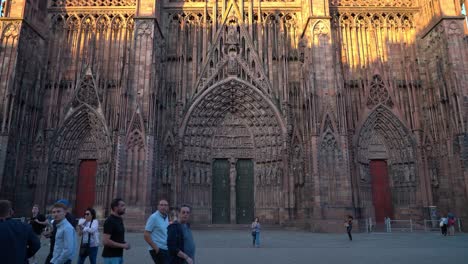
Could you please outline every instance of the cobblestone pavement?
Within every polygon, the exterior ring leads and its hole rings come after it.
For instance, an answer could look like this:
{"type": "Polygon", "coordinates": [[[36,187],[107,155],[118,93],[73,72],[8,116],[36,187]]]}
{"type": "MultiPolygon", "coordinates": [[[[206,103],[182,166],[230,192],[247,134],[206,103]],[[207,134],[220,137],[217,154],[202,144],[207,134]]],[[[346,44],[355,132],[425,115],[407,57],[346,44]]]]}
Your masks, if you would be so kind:
{"type": "MultiPolygon", "coordinates": [[[[323,234],[295,231],[263,230],[261,237],[261,248],[252,248],[250,232],[238,230],[195,230],[194,235],[197,247],[196,258],[196,264],[246,264],[253,263],[290,264],[309,263],[332,264],[336,263],[377,264],[414,264],[418,263],[431,264],[468,264],[468,234],[459,234],[454,237],[443,237],[437,233],[388,233],[355,234],[352,242],[348,241],[346,234],[323,234]]],[[[124,263],[152,263],[141,233],[127,233],[126,237],[132,246],[132,250],[124,251],[124,263]]],[[[43,263],[49,247],[47,240],[42,240],[43,246],[38,254],[39,263],[43,263]]],[[[102,263],[100,249],[98,263],[102,263]]]]}

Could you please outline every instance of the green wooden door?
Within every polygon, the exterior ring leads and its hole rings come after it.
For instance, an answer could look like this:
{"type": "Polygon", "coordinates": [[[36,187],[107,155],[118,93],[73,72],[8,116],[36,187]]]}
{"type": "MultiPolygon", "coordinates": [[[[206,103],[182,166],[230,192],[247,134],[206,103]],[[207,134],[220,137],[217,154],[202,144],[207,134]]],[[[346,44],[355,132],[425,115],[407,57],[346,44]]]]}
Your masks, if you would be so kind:
{"type": "Polygon", "coordinates": [[[253,173],[254,175],[253,161],[250,159],[238,159],[236,168],[237,172],[236,185],[236,219],[238,224],[246,224],[251,223],[254,216],[254,182],[253,173]]]}
{"type": "Polygon", "coordinates": [[[229,180],[230,164],[227,159],[217,159],[213,161],[212,200],[212,223],[217,224],[224,224],[230,222],[230,191],[229,180]]]}

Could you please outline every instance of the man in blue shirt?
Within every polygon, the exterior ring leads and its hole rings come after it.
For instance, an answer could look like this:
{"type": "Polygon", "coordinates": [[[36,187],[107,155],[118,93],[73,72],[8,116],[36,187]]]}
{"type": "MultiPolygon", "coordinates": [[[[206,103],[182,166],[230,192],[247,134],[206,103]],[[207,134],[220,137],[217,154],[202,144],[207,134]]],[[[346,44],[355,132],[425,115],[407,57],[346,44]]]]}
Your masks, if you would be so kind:
{"type": "Polygon", "coordinates": [[[57,264],[71,264],[71,262],[75,256],[76,246],[76,235],[75,231],[73,227],[66,218],[66,212],[67,208],[65,204],[60,203],[56,203],[53,207],[52,212],[54,219],[56,223],[56,228],[55,243],[53,251],[53,256],[50,263],[57,264]]]}
{"type": "Polygon", "coordinates": [[[23,264],[28,263],[27,259],[35,254],[40,249],[40,241],[33,231],[30,225],[21,222],[13,219],[11,219],[12,213],[12,209],[11,202],[7,200],[0,200],[0,262],[4,264],[23,264]]]}
{"type": "Polygon", "coordinates": [[[148,249],[151,256],[155,264],[168,264],[169,259],[168,258],[167,235],[167,228],[169,224],[168,215],[167,215],[169,207],[168,201],[164,199],[159,201],[158,210],[149,217],[146,224],[144,234],[144,239],[149,245],[148,249]]]}

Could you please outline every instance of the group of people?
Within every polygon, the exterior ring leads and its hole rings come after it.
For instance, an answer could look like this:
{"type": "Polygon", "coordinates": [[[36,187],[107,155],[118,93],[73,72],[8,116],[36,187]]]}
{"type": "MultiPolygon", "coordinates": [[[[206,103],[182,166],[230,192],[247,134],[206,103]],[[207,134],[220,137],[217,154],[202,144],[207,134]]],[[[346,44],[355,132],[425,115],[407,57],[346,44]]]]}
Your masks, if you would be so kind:
{"type": "MultiPolygon", "coordinates": [[[[44,215],[40,214],[38,205],[34,205],[32,209],[32,215],[28,224],[23,223],[12,219],[13,213],[11,202],[4,200],[0,200],[0,245],[2,249],[0,255],[3,263],[26,263],[37,264],[35,253],[39,250],[41,234],[50,239],[50,249],[45,264],[71,264],[73,260],[77,258],[77,264],[83,264],[87,258],[91,264],[97,263],[98,250],[100,243],[99,222],[96,216],[96,211],[92,208],[86,208],[83,218],[77,221],[75,217],[69,212],[69,202],[65,200],[58,200],[52,207],[51,211],[53,220],[49,222],[44,215]]],[[[149,216],[145,225],[144,238],[148,245],[148,254],[156,264],[193,264],[195,257],[195,244],[189,222],[191,211],[191,207],[187,205],[180,206],[177,214],[169,216],[169,204],[167,200],[163,199],[158,203],[156,212],[149,216]]],[[[122,216],[126,213],[125,201],[117,197],[110,204],[111,213],[104,222],[103,227],[102,243],[103,247],[102,256],[104,264],[123,264],[123,251],[132,248],[125,238],[125,228],[122,216]]],[[[251,224],[252,243],[253,247],[260,247],[260,221],[257,216],[251,224]]],[[[353,221],[353,217],[349,215],[345,221],[346,230],[350,241],[353,221]]],[[[447,222],[450,228],[450,217],[447,222]]]]}
{"type": "Polygon", "coordinates": [[[455,217],[452,213],[448,213],[447,216],[442,216],[439,222],[439,227],[440,225],[442,235],[447,236],[447,234],[450,236],[454,236],[455,234],[455,228],[456,222],[455,217]]]}
{"type": "MultiPolygon", "coordinates": [[[[69,212],[69,204],[67,200],[58,200],[51,209],[53,220],[49,222],[39,211],[39,206],[33,205],[32,216],[28,224],[12,219],[13,211],[11,202],[6,200],[0,200],[0,248],[1,246],[0,257],[5,264],[37,263],[35,256],[41,245],[40,240],[41,234],[50,239],[50,250],[44,264],[71,264],[74,259],[78,259],[77,264],[83,264],[87,258],[91,264],[97,263],[98,248],[100,244],[99,231],[99,223],[96,217],[96,211],[92,208],[87,208],[82,219],[78,220],[69,212]],[[49,226],[51,230],[44,230],[49,226]]],[[[195,257],[195,244],[189,222],[191,207],[183,204],[178,211],[178,215],[169,220],[169,202],[163,199],[158,202],[158,210],[149,217],[145,227],[144,238],[148,245],[149,254],[155,263],[162,264],[193,264],[195,257]]],[[[123,251],[131,248],[130,244],[125,240],[125,228],[122,217],[126,210],[124,200],[117,198],[111,201],[111,214],[105,221],[103,225],[102,245],[103,245],[102,257],[105,264],[123,264],[123,251]]]]}

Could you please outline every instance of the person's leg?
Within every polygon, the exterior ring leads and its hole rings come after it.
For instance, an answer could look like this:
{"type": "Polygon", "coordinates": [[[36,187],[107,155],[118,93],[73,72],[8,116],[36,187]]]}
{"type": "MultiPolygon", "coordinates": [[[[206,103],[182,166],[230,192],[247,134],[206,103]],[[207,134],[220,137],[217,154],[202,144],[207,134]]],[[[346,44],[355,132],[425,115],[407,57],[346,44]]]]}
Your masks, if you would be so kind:
{"type": "Polygon", "coordinates": [[[169,252],[166,250],[160,250],[159,254],[160,256],[160,260],[161,262],[159,263],[165,264],[169,264],[169,252]]]}
{"type": "Polygon", "coordinates": [[[352,237],[351,232],[352,228],[348,227],[347,228],[347,233],[350,241],[352,241],[352,237]]]}
{"type": "Polygon", "coordinates": [[[123,258],[121,257],[105,257],[107,258],[103,258],[104,262],[104,264],[123,264],[123,258]]]}
{"type": "Polygon", "coordinates": [[[255,235],[252,235],[252,240],[253,238],[252,245],[253,246],[255,246],[256,236],[256,232],[255,235]]]}
{"type": "Polygon", "coordinates": [[[149,253],[154,263],[157,264],[158,262],[158,254],[156,254],[155,250],[149,250],[149,253]]]}
{"type": "Polygon", "coordinates": [[[258,248],[260,245],[260,232],[256,232],[255,240],[255,244],[258,248]]]}
{"type": "Polygon", "coordinates": [[[51,261],[53,255],[52,254],[51,252],[47,257],[44,263],[45,264],[50,264],[50,260],[51,261]]]}
{"type": "Polygon", "coordinates": [[[89,258],[90,264],[96,264],[97,262],[98,247],[90,247],[89,254],[89,258]]]}
{"type": "Polygon", "coordinates": [[[78,256],[78,260],[77,264],[83,264],[85,261],[86,257],[78,256]]]}

